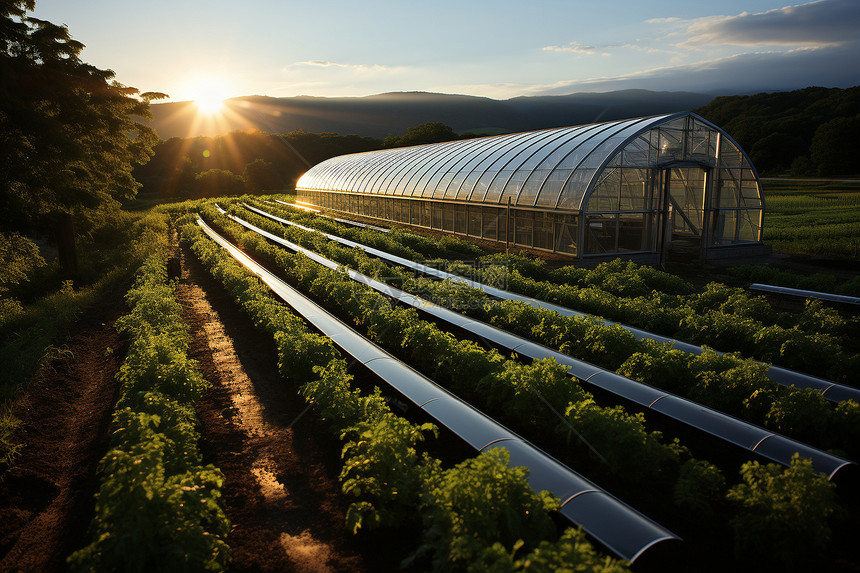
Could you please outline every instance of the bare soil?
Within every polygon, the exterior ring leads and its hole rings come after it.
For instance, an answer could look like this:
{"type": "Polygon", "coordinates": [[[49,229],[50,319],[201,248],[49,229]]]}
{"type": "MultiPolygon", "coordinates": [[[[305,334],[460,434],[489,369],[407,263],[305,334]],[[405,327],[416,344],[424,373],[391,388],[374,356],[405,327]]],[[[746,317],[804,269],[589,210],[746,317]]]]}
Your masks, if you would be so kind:
{"type": "Polygon", "coordinates": [[[232,552],[231,571],[298,571],[321,572],[369,570],[345,524],[346,501],[339,494],[337,454],[313,412],[277,372],[277,358],[273,341],[254,329],[250,320],[238,309],[228,295],[188,253],[183,253],[182,276],[176,293],[193,334],[189,355],[199,361],[204,376],[213,386],[197,407],[202,426],[202,447],[205,461],[215,464],[224,472],[223,505],[232,525],[229,541],[232,552]]]}
{"type": "Polygon", "coordinates": [[[87,528],[93,516],[94,496],[99,486],[94,470],[107,448],[108,427],[114,403],[115,379],[124,351],[124,341],[113,327],[114,321],[126,311],[121,293],[112,293],[100,304],[87,309],[61,349],[69,349],[41,370],[23,398],[15,404],[15,415],[24,422],[14,437],[25,446],[15,465],[0,476],[0,571],[27,571],[40,572],[65,570],[65,559],[71,552],[85,544],[87,528]]]}
{"type": "MultiPolygon", "coordinates": [[[[396,570],[404,548],[388,551],[388,540],[355,537],[345,529],[345,512],[349,502],[341,494],[338,479],[340,468],[339,443],[328,435],[315,414],[278,373],[274,341],[257,331],[224,290],[189,253],[181,253],[182,273],[176,292],[192,334],[189,352],[212,387],[197,405],[204,462],[216,465],[223,471],[222,505],[232,525],[228,540],[232,558],[229,570],[243,572],[351,572],[396,570]]],[[[0,474],[0,571],[52,572],[66,570],[65,557],[88,542],[87,528],[94,515],[94,495],[98,490],[97,464],[108,449],[110,424],[116,396],[116,376],[125,354],[126,342],[114,328],[114,322],[127,311],[122,296],[130,285],[125,285],[85,312],[65,342],[69,351],[43,368],[16,407],[16,414],[23,422],[15,437],[26,446],[13,467],[0,474]]]]}

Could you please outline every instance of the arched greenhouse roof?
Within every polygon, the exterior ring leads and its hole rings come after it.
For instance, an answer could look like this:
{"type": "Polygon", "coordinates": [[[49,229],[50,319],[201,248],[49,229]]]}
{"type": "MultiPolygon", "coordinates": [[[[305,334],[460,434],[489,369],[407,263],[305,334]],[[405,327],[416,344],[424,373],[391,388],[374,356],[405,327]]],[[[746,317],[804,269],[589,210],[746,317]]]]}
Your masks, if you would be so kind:
{"type": "Polygon", "coordinates": [[[510,204],[517,207],[582,211],[593,190],[606,180],[608,172],[669,166],[687,163],[729,169],[744,169],[757,179],[748,157],[725,132],[693,113],[680,113],[599,123],[353,154],[331,158],[313,167],[300,178],[297,184],[298,190],[329,191],[486,204],[510,204]]]}

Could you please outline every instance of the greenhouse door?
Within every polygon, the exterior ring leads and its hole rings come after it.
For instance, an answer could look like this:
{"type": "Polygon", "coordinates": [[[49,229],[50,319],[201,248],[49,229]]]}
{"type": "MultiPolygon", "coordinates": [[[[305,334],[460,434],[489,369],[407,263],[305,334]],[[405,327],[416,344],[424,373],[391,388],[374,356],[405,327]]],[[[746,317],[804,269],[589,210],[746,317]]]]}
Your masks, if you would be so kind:
{"type": "Polygon", "coordinates": [[[671,247],[672,254],[698,256],[702,248],[703,230],[706,219],[706,207],[709,196],[709,169],[697,165],[693,166],[687,165],[661,169],[662,201],[660,235],[661,243],[658,247],[662,257],[668,253],[671,247]]]}

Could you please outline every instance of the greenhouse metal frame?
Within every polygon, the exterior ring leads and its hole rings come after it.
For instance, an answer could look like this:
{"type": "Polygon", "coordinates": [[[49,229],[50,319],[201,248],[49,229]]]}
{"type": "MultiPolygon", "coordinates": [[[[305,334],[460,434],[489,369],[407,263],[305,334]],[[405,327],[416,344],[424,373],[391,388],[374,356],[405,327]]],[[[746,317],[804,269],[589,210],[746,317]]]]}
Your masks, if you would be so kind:
{"type": "Polygon", "coordinates": [[[297,199],[302,203],[375,222],[404,225],[488,241],[498,247],[539,251],[575,258],[627,256],[644,260],[662,261],[672,242],[693,245],[703,260],[764,252],[761,241],[764,206],[759,177],[748,156],[727,133],[697,115],[687,112],[353,154],[331,158],[311,168],[297,182],[297,199]]]}

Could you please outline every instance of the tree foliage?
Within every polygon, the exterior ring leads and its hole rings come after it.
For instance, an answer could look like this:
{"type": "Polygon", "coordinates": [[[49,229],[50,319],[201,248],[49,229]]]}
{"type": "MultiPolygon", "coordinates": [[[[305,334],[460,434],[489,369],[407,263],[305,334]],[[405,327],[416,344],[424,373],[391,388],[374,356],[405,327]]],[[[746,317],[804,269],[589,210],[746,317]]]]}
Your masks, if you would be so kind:
{"type": "Polygon", "coordinates": [[[440,122],[430,122],[409,128],[403,136],[388,135],[383,142],[384,147],[400,147],[433,143],[443,142],[455,140],[460,138],[451,127],[440,122]]]}
{"type": "MultiPolygon", "coordinates": [[[[150,117],[149,102],[164,94],[143,93],[114,81],[114,72],[89,65],[79,58],[84,44],[73,39],[67,28],[26,16],[36,3],[26,0],[6,0],[0,12],[0,227],[23,232],[63,230],[70,236],[72,216],[79,219],[99,209],[118,208],[120,200],[132,198],[139,186],[132,175],[132,166],[148,161],[157,138],[153,130],[138,120],[150,117]]],[[[59,244],[61,250],[70,243],[68,237],[59,244]]]]}
{"type": "Polygon", "coordinates": [[[860,140],[856,136],[858,125],[857,109],[860,104],[860,86],[847,89],[811,87],[788,92],[765,93],[748,96],[725,96],[716,98],[709,104],[694,111],[731,134],[749,154],[759,173],[774,174],[793,171],[795,175],[845,176],[860,174],[856,159],[860,149],[860,140]]]}

